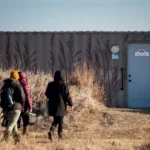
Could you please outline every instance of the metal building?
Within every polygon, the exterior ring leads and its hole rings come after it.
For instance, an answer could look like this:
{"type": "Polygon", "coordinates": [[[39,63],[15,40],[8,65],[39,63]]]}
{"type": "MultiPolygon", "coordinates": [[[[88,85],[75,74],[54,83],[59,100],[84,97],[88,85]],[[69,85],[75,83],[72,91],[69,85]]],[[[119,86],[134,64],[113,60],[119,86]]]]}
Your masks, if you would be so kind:
{"type": "Polygon", "coordinates": [[[0,32],[0,60],[1,68],[8,69],[13,67],[18,68],[25,70],[40,71],[49,72],[53,74],[55,70],[60,69],[64,69],[66,73],[66,76],[68,76],[73,72],[76,67],[81,66],[86,63],[88,67],[92,68],[95,77],[99,80],[100,84],[103,84],[106,88],[112,108],[113,107],[146,108],[150,108],[150,32],[0,32]]]}

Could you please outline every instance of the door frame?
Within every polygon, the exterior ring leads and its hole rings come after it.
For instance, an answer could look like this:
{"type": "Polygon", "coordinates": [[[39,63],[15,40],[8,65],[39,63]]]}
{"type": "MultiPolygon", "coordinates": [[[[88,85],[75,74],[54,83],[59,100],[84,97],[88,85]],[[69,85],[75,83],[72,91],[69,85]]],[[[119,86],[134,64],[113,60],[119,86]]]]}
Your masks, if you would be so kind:
{"type": "Polygon", "coordinates": [[[150,44],[150,41],[127,41],[126,44],[126,49],[125,47],[126,53],[126,58],[127,56],[126,61],[127,61],[126,66],[127,70],[126,68],[126,75],[125,73],[126,77],[127,89],[126,88],[127,98],[127,108],[129,108],[128,103],[128,89],[129,85],[127,84],[129,84],[128,79],[128,53],[129,49],[128,51],[128,45],[131,44],[150,44]]]}

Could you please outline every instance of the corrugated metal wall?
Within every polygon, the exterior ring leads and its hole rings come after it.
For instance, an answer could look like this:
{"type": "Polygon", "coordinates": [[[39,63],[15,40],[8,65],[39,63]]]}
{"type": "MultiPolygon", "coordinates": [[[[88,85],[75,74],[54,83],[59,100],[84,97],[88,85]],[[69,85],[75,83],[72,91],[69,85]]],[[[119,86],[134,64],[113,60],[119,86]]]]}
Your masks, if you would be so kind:
{"type": "MultiPolygon", "coordinates": [[[[105,85],[109,98],[111,102],[112,106],[119,107],[127,107],[127,102],[122,97],[126,97],[126,91],[120,91],[121,85],[121,73],[120,68],[124,68],[125,72],[127,69],[127,59],[126,42],[143,42],[150,41],[150,32],[0,32],[0,61],[1,67],[6,69],[11,68],[21,68],[22,70],[41,71],[47,72],[54,73],[55,70],[61,69],[65,70],[67,76],[71,74],[77,66],[82,66],[84,62],[90,67],[92,67],[95,74],[99,80],[99,82],[105,85]],[[120,49],[119,56],[119,60],[112,60],[110,55],[112,55],[110,50],[112,45],[118,44],[120,49]]],[[[125,83],[125,89],[128,87],[125,83]]],[[[126,80],[126,77],[123,79],[126,80]]]]}

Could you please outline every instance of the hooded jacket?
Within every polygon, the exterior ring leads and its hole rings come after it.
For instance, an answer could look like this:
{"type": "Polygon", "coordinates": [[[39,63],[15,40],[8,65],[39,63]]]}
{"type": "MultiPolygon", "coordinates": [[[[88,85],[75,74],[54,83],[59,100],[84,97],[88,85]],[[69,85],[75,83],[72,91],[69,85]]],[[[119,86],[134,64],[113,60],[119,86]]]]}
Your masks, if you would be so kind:
{"type": "Polygon", "coordinates": [[[61,71],[56,71],[54,77],[54,81],[49,83],[46,90],[45,94],[46,96],[49,100],[49,115],[52,116],[64,116],[66,112],[66,107],[67,105],[71,106],[73,105],[72,100],[70,96],[69,91],[67,86],[64,82],[64,80],[63,75],[61,71]]]}
{"type": "Polygon", "coordinates": [[[21,106],[23,105],[25,101],[25,97],[24,92],[19,82],[16,81],[10,78],[4,80],[4,84],[2,88],[6,86],[7,88],[9,86],[12,90],[13,91],[12,98],[14,102],[14,106],[13,109],[17,110],[21,110],[21,106]]]}
{"type": "Polygon", "coordinates": [[[30,92],[27,79],[27,75],[23,72],[19,72],[19,78],[20,76],[19,81],[24,91],[25,95],[25,103],[21,110],[23,112],[25,112],[31,109],[32,109],[32,101],[30,97],[30,92]]]}

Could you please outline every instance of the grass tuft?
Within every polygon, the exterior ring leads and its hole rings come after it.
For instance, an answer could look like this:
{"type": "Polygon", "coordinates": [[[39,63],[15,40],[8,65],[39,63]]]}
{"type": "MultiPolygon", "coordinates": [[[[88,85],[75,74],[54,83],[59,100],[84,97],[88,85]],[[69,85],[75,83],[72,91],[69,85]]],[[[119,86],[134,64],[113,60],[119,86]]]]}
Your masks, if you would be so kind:
{"type": "MultiPolygon", "coordinates": [[[[50,126],[53,120],[52,117],[44,117],[43,114],[45,106],[45,102],[46,98],[44,94],[48,83],[53,80],[51,75],[40,72],[36,74],[30,73],[32,72],[27,72],[29,85],[31,92],[31,97],[33,101],[34,110],[37,114],[37,123],[34,125],[29,127],[29,131],[28,135],[24,136],[21,135],[22,131],[22,127],[19,131],[21,138],[21,142],[17,146],[13,144],[13,140],[11,140],[7,143],[0,143],[0,150],[14,150],[16,149],[21,150],[25,149],[26,150],[77,150],[148,150],[150,147],[149,141],[150,137],[150,111],[125,109],[120,109],[108,108],[104,105],[107,105],[106,94],[103,87],[99,87],[94,81],[90,73],[85,69],[81,70],[76,70],[73,75],[74,79],[69,81],[69,89],[74,105],[74,110],[67,113],[64,119],[63,141],[58,141],[57,136],[57,129],[54,135],[54,141],[51,143],[48,139],[47,134],[50,126]]],[[[3,71],[5,70],[0,70],[0,86],[2,86],[2,81],[6,78],[8,78],[11,70],[3,71]]],[[[4,130],[6,130],[0,126],[0,134],[1,138],[4,130]]]]}

